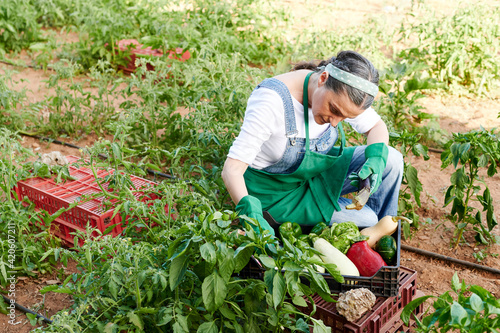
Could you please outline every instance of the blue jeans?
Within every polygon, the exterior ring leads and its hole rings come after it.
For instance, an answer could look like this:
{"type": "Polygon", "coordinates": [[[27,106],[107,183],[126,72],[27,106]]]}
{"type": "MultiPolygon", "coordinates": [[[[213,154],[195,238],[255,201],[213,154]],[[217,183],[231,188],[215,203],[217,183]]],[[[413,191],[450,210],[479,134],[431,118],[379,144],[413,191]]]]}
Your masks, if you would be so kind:
{"type": "MultiPolygon", "coordinates": [[[[368,227],[374,225],[383,217],[389,215],[393,216],[397,215],[399,192],[403,174],[403,158],[400,152],[390,146],[386,167],[384,171],[381,184],[375,193],[372,193],[366,205],[360,210],[348,210],[344,207],[351,203],[351,199],[340,197],[339,202],[342,211],[334,212],[331,219],[330,224],[351,221],[355,222],[358,227],[368,227]]],[[[347,175],[353,172],[357,173],[366,161],[364,153],[366,146],[359,146],[355,150],[347,175]]],[[[350,179],[347,178],[344,182],[341,195],[345,195],[349,193],[355,192],[359,190],[350,184],[350,179]]]]}

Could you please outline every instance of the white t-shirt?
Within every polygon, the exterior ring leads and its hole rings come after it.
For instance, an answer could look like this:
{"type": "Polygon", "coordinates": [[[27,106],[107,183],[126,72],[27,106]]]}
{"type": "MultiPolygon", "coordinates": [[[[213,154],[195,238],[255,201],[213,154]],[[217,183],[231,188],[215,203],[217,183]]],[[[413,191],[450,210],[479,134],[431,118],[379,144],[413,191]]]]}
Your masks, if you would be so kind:
{"type": "MultiPolygon", "coordinates": [[[[253,92],[248,100],[244,121],[239,134],[229,150],[228,157],[239,160],[256,169],[262,169],[274,164],[280,160],[285,151],[288,138],[286,137],[284,107],[283,102],[279,94],[271,89],[262,87],[253,92]]],[[[343,120],[348,123],[359,133],[367,133],[381,118],[371,106],[355,118],[343,120]]],[[[302,105],[292,96],[296,125],[298,132],[297,137],[305,138],[304,110],[302,105]]],[[[309,135],[311,139],[320,137],[329,127],[330,123],[319,125],[313,120],[312,109],[309,109],[309,135]]]]}

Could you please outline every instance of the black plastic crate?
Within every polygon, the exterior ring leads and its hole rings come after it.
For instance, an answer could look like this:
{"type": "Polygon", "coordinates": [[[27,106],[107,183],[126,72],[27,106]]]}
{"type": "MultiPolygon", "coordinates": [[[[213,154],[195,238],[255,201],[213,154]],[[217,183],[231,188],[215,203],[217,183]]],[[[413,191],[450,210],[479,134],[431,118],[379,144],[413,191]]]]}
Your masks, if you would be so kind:
{"type": "MultiPolygon", "coordinates": [[[[323,275],[332,293],[340,293],[351,289],[362,288],[366,288],[373,292],[375,296],[390,297],[396,296],[399,290],[400,268],[401,223],[399,220],[397,230],[391,235],[395,238],[397,245],[397,258],[395,266],[382,266],[377,273],[370,277],[354,276],[344,276],[345,282],[341,283],[337,282],[329,273],[317,273],[323,275]]],[[[248,265],[240,271],[239,276],[245,278],[263,279],[265,268],[261,266],[259,262],[256,258],[252,257],[248,265]]],[[[270,215],[265,212],[264,217],[270,222],[271,226],[277,223],[270,215]]],[[[304,227],[302,232],[307,233],[304,227]]]]}

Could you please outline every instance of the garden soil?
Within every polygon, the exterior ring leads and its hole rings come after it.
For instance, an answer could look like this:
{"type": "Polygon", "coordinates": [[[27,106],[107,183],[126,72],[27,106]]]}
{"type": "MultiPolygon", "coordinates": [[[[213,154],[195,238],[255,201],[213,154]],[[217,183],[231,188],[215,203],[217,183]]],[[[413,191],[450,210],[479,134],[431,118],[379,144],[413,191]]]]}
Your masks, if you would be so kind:
{"type": "MultiPolygon", "coordinates": [[[[422,226],[412,233],[412,237],[401,242],[406,245],[474,263],[478,263],[472,255],[486,248],[475,243],[472,234],[466,234],[467,243],[454,248],[451,243],[455,227],[446,217],[451,208],[444,206],[444,195],[449,185],[453,167],[441,169],[440,152],[429,152],[430,159],[426,161],[419,157],[410,157],[410,163],[417,168],[419,178],[423,185],[423,190],[421,196],[422,206],[418,211],[422,226]]],[[[331,2],[315,0],[300,1],[282,0],[280,4],[290,7],[295,14],[298,31],[302,27],[315,24],[329,25],[332,29],[359,26],[371,15],[378,15],[394,26],[399,25],[410,5],[410,1],[336,1],[331,2]],[[314,12],[318,13],[321,6],[325,7],[318,16],[310,16],[314,12]]],[[[492,92],[491,98],[454,97],[428,96],[421,101],[427,112],[439,116],[439,123],[442,129],[449,133],[458,132],[465,132],[483,127],[487,129],[500,127],[500,92],[492,92]]],[[[425,294],[437,296],[450,289],[450,281],[456,271],[460,280],[468,284],[477,284],[492,292],[496,298],[500,297],[500,276],[480,269],[472,268],[402,250],[400,260],[401,265],[417,272],[417,288],[425,294]]],[[[71,263],[68,267],[61,267],[52,273],[34,278],[22,278],[16,286],[16,302],[49,317],[61,310],[68,309],[73,301],[66,294],[48,293],[42,296],[38,290],[49,284],[60,283],[62,277],[77,271],[75,263],[71,263]]],[[[52,93],[45,88],[45,82],[51,73],[29,68],[15,68],[19,73],[13,77],[24,80],[18,84],[18,88],[25,87],[30,101],[41,100],[52,93]]],[[[55,144],[51,144],[29,137],[23,137],[22,145],[41,154],[58,150],[64,155],[73,155],[80,156],[80,152],[76,149],[55,144]]],[[[33,328],[25,316],[17,311],[16,325],[9,325],[7,316],[0,314],[0,333],[28,332],[33,328]]],[[[486,179],[494,201],[496,216],[500,220],[500,175],[486,179]]],[[[495,245],[485,251],[490,254],[478,264],[500,269],[500,245],[495,245]]],[[[439,12],[444,13],[454,9],[455,0],[435,0],[425,2],[439,12]]],[[[65,137],[59,140],[75,144],[81,147],[90,146],[99,138],[95,136],[87,136],[76,142],[65,137]]],[[[14,68],[0,63],[0,73],[14,68]]],[[[496,227],[495,234],[500,235],[500,227],[496,227]]]]}

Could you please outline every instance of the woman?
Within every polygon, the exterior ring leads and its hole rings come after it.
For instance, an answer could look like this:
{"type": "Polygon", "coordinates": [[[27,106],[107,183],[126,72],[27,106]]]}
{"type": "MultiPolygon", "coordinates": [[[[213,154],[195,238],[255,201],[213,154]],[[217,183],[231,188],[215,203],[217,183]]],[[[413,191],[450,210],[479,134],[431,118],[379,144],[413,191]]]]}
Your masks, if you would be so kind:
{"type": "Polygon", "coordinates": [[[396,215],[399,190],[402,178],[403,163],[401,154],[393,148],[387,146],[389,137],[387,127],[378,114],[370,107],[378,91],[378,72],[366,58],[353,51],[342,51],[335,57],[317,64],[311,63],[298,64],[292,71],[263,81],[255,89],[249,99],[241,131],[230,149],[221,175],[239,213],[257,219],[263,229],[268,230],[274,235],[274,231],[263,217],[263,210],[268,211],[279,223],[290,221],[309,226],[326,221],[331,222],[353,221],[360,227],[372,226],[385,215],[396,215]],[[371,196],[362,210],[346,210],[350,200],[341,196],[358,190],[359,180],[369,178],[371,185],[371,196]],[[341,121],[347,121],[358,132],[367,136],[367,146],[346,147],[341,121]]]}

